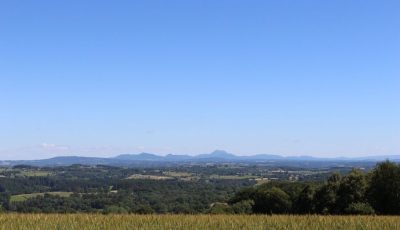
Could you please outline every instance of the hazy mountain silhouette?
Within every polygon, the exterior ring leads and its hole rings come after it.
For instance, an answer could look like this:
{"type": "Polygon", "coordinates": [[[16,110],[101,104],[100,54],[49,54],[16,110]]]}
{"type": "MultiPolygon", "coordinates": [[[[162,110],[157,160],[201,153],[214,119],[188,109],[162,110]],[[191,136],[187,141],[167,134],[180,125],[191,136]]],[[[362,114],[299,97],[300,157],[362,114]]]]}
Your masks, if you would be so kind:
{"type": "Polygon", "coordinates": [[[36,160],[14,160],[0,161],[0,165],[15,165],[22,164],[42,166],[69,165],[75,164],[92,165],[97,165],[101,164],[108,165],[139,165],[144,162],[163,163],[189,163],[220,162],[289,162],[320,162],[325,161],[332,162],[365,161],[377,162],[389,159],[393,161],[400,161],[400,155],[392,155],[357,157],[347,157],[325,158],[309,156],[283,156],[275,154],[260,154],[245,156],[239,156],[223,150],[216,150],[210,153],[192,156],[190,155],[181,155],[169,154],[165,156],[150,153],[130,154],[122,154],[115,157],[106,158],[96,157],[67,156],[63,156],[46,159],[36,160]]]}

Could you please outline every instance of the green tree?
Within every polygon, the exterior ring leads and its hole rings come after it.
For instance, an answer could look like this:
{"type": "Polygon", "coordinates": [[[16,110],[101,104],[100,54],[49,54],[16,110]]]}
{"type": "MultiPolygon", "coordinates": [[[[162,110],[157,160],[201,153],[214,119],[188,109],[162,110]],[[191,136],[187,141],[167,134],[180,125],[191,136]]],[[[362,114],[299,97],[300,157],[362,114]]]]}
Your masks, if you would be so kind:
{"type": "Polygon", "coordinates": [[[249,187],[241,190],[235,194],[233,198],[230,199],[229,203],[231,204],[239,202],[245,200],[253,200],[255,196],[256,190],[255,188],[251,187],[249,187]]]}
{"type": "Polygon", "coordinates": [[[153,214],[154,212],[154,211],[150,205],[144,204],[145,205],[140,205],[136,211],[135,212],[139,214],[153,214]]]}
{"type": "Polygon", "coordinates": [[[267,190],[257,191],[254,198],[253,213],[257,213],[278,214],[287,213],[290,211],[291,207],[291,201],[289,195],[288,195],[282,190],[278,188],[274,187],[272,188],[267,190]]]}
{"type": "Polygon", "coordinates": [[[254,201],[252,200],[243,200],[241,201],[236,203],[231,206],[234,213],[237,214],[250,214],[252,213],[252,209],[254,204],[254,201]]]}
{"type": "Polygon", "coordinates": [[[351,203],[344,211],[344,213],[348,214],[357,215],[371,215],[376,213],[369,203],[365,203],[359,202],[357,203],[351,203]]]}
{"type": "Polygon", "coordinates": [[[129,212],[123,207],[118,206],[114,205],[109,205],[111,206],[106,206],[104,210],[103,209],[103,214],[125,214],[129,212]]]}
{"type": "Polygon", "coordinates": [[[355,203],[364,203],[366,200],[367,181],[365,176],[363,172],[354,168],[349,174],[341,179],[338,191],[337,190],[338,200],[337,202],[340,212],[343,212],[347,208],[348,208],[350,204],[355,203]]]}
{"type": "Polygon", "coordinates": [[[369,189],[368,193],[370,202],[373,207],[378,213],[383,214],[400,214],[400,169],[399,165],[389,161],[388,161],[377,164],[376,168],[371,172],[371,176],[369,189]]]}
{"type": "Polygon", "coordinates": [[[310,214],[315,212],[315,206],[314,201],[315,191],[316,193],[314,186],[310,185],[307,185],[300,193],[295,203],[295,210],[297,213],[304,214],[310,214]]]}
{"type": "Polygon", "coordinates": [[[212,205],[209,212],[211,214],[229,214],[233,213],[233,211],[231,207],[228,204],[224,203],[220,203],[219,202],[212,204],[212,205]]]}
{"type": "Polygon", "coordinates": [[[315,195],[316,210],[318,213],[327,214],[335,214],[339,213],[337,202],[338,197],[337,194],[340,184],[340,175],[337,173],[333,173],[328,179],[328,181],[318,190],[317,191],[315,195]]]}

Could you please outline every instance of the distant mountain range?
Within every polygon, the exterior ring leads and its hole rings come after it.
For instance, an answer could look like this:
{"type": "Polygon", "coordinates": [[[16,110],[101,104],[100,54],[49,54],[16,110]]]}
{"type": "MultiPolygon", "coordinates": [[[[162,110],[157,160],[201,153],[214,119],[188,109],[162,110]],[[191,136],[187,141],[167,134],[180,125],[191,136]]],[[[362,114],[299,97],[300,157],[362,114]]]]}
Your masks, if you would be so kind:
{"type": "Polygon", "coordinates": [[[341,162],[374,162],[383,161],[388,159],[394,161],[400,161],[400,155],[369,156],[365,157],[348,157],[326,158],[307,156],[285,156],[269,154],[261,154],[246,156],[240,156],[229,153],[223,150],[215,150],[214,152],[207,154],[202,154],[194,156],[169,154],[165,156],[150,153],[130,154],[124,154],[109,158],[93,157],[69,156],[63,156],[46,159],[36,160],[10,160],[0,161],[0,165],[6,166],[10,166],[23,164],[37,166],[59,166],[76,164],[89,165],[107,165],[130,166],[147,165],[167,164],[190,163],[215,163],[244,162],[251,163],[274,162],[315,162],[341,162]]]}

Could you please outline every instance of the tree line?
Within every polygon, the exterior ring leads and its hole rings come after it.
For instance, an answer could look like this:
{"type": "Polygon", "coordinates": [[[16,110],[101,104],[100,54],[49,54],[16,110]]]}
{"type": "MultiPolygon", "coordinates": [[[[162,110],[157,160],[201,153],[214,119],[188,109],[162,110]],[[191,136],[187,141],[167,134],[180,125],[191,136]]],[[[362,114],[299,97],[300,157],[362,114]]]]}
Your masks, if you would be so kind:
{"type": "MultiPolygon", "coordinates": [[[[127,213],[185,213],[189,214],[210,213],[253,214],[369,214],[395,215],[400,214],[400,165],[387,161],[378,164],[368,173],[355,169],[343,176],[337,173],[333,173],[324,181],[305,181],[301,182],[283,181],[274,181],[259,185],[254,185],[255,182],[246,179],[236,180],[222,180],[206,178],[197,181],[163,180],[159,181],[142,179],[138,180],[129,180],[125,178],[133,173],[138,173],[136,169],[128,169],[107,167],[103,166],[94,167],[73,166],[61,168],[47,168],[53,175],[40,177],[0,177],[0,211],[13,212],[73,213],[78,212],[127,213]],[[35,196],[23,201],[12,201],[12,195],[24,194],[54,192],[59,191],[69,192],[73,194],[65,197],[48,194],[35,196]]],[[[21,166],[21,170],[25,170],[27,166],[21,166]]]]}
{"type": "Polygon", "coordinates": [[[358,214],[365,215],[369,214],[390,215],[396,215],[400,214],[400,165],[389,161],[378,163],[375,168],[368,173],[364,173],[360,170],[354,169],[348,174],[344,176],[334,173],[323,184],[309,183],[291,183],[273,182],[264,184],[257,187],[250,187],[240,191],[227,203],[219,203],[214,205],[211,210],[211,213],[239,213],[272,214],[329,214],[333,215],[352,214],[358,214]]]}
{"type": "Polygon", "coordinates": [[[239,190],[244,187],[250,186],[251,182],[244,180],[219,180],[201,181],[155,180],[147,180],[145,179],[133,180],[122,179],[113,181],[97,177],[90,180],[82,179],[72,179],[28,177],[30,178],[0,178],[0,211],[7,212],[34,213],[127,213],[145,214],[156,213],[162,214],[167,213],[192,214],[207,213],[209,209],[209,204],[216,201],[222,202],[239,190]],[[22,201],[12,201],[12,194],[34,193],[42,191],[43,195],[34,196],[22,201]],[[67,197],[51,194],[52,191],[64,191],[73,193],[67,197]],[[52,190],[47,190],[49,186],[52,190]]]}

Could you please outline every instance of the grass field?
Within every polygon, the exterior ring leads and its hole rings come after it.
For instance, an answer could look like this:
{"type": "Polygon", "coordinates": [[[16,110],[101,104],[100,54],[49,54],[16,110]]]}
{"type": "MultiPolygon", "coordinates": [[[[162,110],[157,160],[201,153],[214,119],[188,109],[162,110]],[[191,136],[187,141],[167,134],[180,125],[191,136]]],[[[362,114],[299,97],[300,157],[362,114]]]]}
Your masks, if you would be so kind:
{"type": "Polygon", "coordinates": [[[258,177],[256,176],[247,176],[231,175],[218,175],[212,174],[214,175],[210,175],[210,179],[222,179],[231,180],[248,179],[255,179],[258,177]]]}
{"type": "Polygon", "coordinates": [[[163,174],[168,176],[175,177],[190,177],[194,175],[191,173],[183,172],[167,171],[165,172],[163,172],[163,174]]]}
{"type": "Polygon", "coordinates": [[[166,180],[175,179],[172,177],[165,176],[149,175],[135,174],[130,176],[126,179],[139,179],[156,180],[166,180]]]}
{"type": "Polygon", "coordinates": [[[280,216],[242,215],[112,215],[90,214],[0,214],[0,229],[107,229],[192,229],[278,229],[299,229],[303,230],[314,229],[377,229],[381,230],[400,229],[400,217],[372,216],[280,216]]]}
{"type": "Polygon", "coordinates": [[[27,171],[20,171],[18,174],[18,176],[35,177],[42,177],[54,175],[53,174],[52,172],[45,171],[33,170],[29,170],[27,171]]]}
{"type": "MultiPolygon", "coordinates": [[[[11,196],[10,201],[13,202],[19,202],[24,201],[30,198],[38,196],[42,196],[46,193],[33,193],[29,194],[23,194],[15,195],[11,196]]],[[[47,194],[56,195],[63,197],[68,197],[73,193],[71,192],[46,192],[47,194]]]]}

